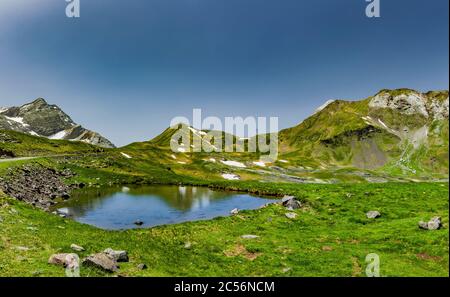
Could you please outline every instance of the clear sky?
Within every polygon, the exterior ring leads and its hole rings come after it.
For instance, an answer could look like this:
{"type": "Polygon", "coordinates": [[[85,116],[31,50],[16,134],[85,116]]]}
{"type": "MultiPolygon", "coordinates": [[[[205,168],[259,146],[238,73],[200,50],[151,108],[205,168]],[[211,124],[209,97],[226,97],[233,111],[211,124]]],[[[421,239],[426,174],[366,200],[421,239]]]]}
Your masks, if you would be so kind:
{"type": "Polygon", "coordinates": [[[365,16],[366,0],[81,0],[81,18],[71,20],[65,16],[65,0],[0,0],[0,106],[20,105],[39,97],[58,105],[77,122],[102,134],[120,146],[130,142],[148,140],[163,131],[175,116],[192,117],[192,108],[202,108],[205,116],[279,116],[280,129],[296,125],[328,99],[360,99],[375,94],[379,89],[406,87],[424,91],[432,89],[448,89],[449,53],[449,0],[381,0],[381,18],[371,20],[365,16]]]}

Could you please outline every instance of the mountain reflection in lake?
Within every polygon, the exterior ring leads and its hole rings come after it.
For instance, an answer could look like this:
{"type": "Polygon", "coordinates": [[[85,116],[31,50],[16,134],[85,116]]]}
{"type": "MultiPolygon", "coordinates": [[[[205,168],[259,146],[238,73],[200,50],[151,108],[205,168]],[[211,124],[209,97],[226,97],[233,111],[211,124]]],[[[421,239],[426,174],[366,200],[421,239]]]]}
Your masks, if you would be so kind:
{"type": "Polygon", "coordinates": [[[262,198],[247,194],[234,192],[216,191],[203,187],[179,186],[161,186],[116,187],[94,188],[88,188],[75,191],[69,201],[58,205],[58,210],[77,221],[106,229],[128,229],[137,227],[133,222],[140,221],[144,222],[141,227],[147,227],[191,221],[208,219],[216,217],[229,215],[230,211],[235,208],[241,209],[255,209],[266,203],[274,203],[273,199],[262,198]]]}

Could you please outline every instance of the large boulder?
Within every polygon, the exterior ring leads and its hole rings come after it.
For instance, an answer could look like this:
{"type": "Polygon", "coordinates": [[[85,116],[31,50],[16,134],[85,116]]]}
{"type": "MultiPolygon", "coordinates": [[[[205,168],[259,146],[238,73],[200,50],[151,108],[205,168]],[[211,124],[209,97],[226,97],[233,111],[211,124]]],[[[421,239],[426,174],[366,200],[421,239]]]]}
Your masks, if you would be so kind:
{"type": "Polygon", "coordinates": [[[71,253],[62,253],[58,254],[55,254],[51,255],[48,261],[49,265],[50,264],[58,265],[71,268],[74,267],[78,267],[79,265],[79,258],[77,254],[71,253]]]}
{"type": "Polygon", "coordinates": [[[103,270],[107,272],[114,272],[118,271],[118,266],[116,261],[110,256],[105,253],[98,253],[89,256],[83,260],[82,264],[85,266],[89,266],[97,268],[103,270]]]}

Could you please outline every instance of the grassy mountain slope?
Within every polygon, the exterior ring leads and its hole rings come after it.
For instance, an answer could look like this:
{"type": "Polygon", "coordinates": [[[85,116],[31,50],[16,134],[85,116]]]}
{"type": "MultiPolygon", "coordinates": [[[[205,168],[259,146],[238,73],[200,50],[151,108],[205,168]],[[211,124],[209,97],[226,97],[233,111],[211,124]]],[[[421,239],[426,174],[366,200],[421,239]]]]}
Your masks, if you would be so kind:
{"type": "Polygon", "coordinates": [[[448,91],[432,92],[421,94],[415,91],[406,89],[397,90],[382,90],[377,94],[364,100],[353,102],[338,100],[331,103],[295,127],[283,130],[279,132],[280,147],[283,157],[294,160],[299,164],[303,163],[313,167],[323,167],[344,166],[366,169],[378,169],[387,173],[406,174],[426,174],[431,173],[448,174],[448,91]]]}

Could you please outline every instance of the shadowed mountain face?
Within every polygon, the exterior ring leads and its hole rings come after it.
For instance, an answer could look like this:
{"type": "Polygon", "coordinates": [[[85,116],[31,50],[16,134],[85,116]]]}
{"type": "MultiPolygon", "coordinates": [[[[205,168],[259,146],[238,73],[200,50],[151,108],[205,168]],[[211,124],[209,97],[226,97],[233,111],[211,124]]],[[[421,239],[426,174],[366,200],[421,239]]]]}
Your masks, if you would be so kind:
{"type": "Polygon", "coordinates": [[[19,107],[0,108],[0,129],[5,130],[11,130],[25,133],[36,136],[40,136],[52,139],[60,139],[77,141],[81,141],[103,147],[110,148],[115,147],[110,141],[99,134],[89,130],[77,124],[57,106],[48,104],[44,99],[40,98],[32,102],[19,107]]]}

